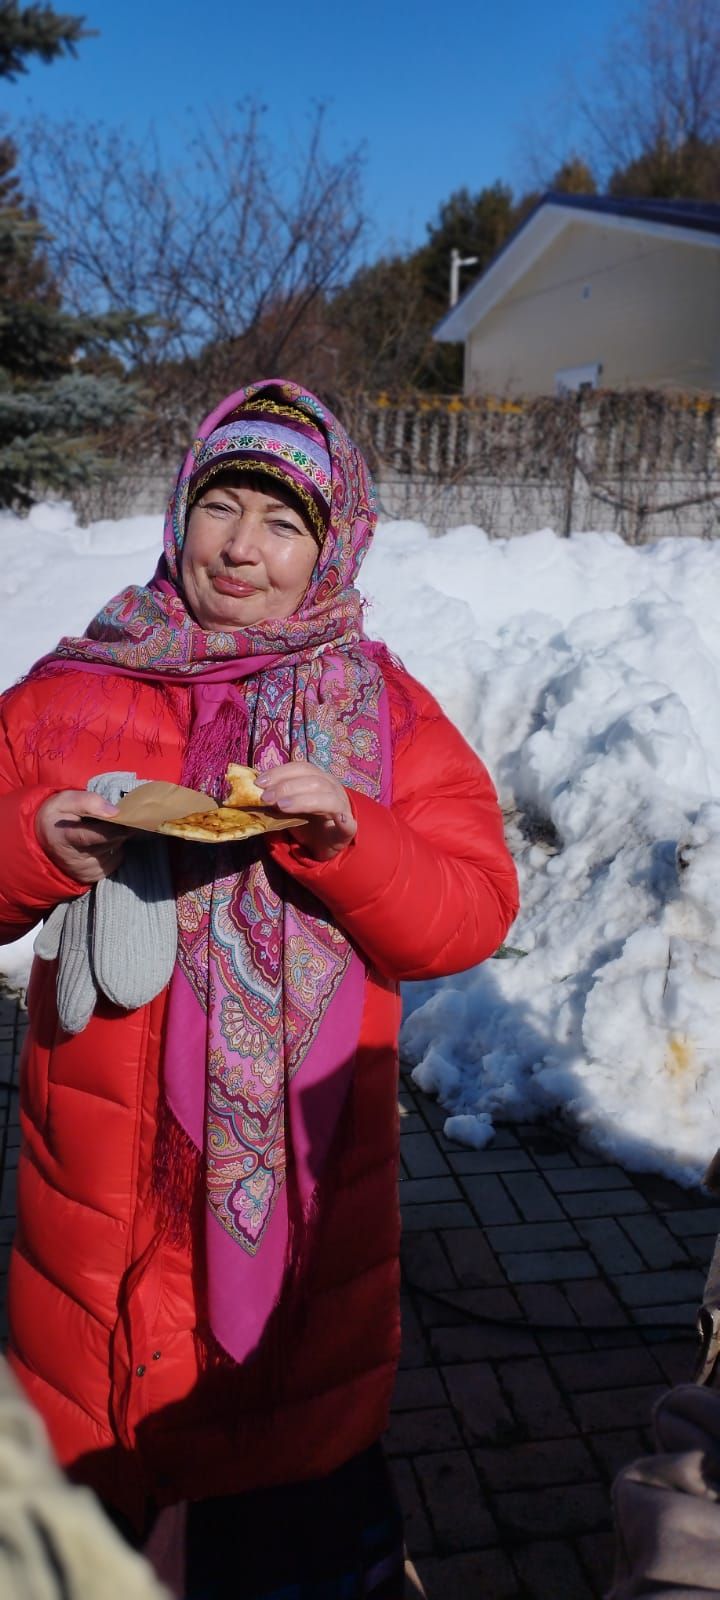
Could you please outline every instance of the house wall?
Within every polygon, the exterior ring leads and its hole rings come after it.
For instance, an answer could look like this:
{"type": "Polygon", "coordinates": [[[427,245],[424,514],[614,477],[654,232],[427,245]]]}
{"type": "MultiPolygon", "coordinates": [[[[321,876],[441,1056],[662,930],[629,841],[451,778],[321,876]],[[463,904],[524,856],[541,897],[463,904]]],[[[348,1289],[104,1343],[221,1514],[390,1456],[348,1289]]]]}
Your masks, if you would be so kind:
{"type": "Polygon", "coordinates": [[[472,333],[465,346],[465,389],[467,393],[534,395],[554,392],[557,369],[600,361],[602,388],[654,387],[712,391],[720,388],[720,250],[673,242],[580,220],[572,223],[472,333]]]}

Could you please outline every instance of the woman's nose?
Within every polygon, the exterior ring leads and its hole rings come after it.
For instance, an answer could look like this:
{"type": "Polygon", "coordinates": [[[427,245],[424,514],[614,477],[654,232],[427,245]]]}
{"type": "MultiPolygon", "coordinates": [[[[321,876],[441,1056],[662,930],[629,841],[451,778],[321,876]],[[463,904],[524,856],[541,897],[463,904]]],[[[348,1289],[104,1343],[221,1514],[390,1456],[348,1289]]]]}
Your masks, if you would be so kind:
{"type": "Polygon", "coordinates": [[[232,525],[227,531],[227,537],[223,547],[224,552],[233,563],[238,564],[249,561],[259,560],[258,530],[251,516],[242,515],[242,518],[234,518],[232,525]]]}

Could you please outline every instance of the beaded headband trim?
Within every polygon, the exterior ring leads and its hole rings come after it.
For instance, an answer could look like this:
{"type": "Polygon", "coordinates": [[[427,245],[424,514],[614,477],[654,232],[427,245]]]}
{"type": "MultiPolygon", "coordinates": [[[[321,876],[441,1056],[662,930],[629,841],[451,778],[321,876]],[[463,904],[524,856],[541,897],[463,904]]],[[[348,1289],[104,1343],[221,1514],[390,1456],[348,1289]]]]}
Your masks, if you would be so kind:
{"type": "Polygon", "coordinates": [[[329,523],[331,494],[331,468],[329,454],[319,431],[310,426],[298,426],[286,412],[282,421],[265,415],[257,418],[243,414],[218,429],[207,438],[199,456],[190,489],[188,507],[192,505],[207,482],[221,471],[259,471],[281,481],[299,498],[311,527],[322,544],[329,523]]]}

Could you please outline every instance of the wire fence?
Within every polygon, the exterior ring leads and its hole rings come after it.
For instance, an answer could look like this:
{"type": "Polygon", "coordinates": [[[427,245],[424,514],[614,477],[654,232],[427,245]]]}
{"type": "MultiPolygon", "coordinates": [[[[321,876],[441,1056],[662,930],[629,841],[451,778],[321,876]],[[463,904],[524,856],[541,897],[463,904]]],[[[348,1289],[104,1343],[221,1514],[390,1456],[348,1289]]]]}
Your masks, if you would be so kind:
{"type": "Polygon", "coordinates": [[[720,534],[720,398],[646,392],[599,392],[520,402],[483,397],[462,400],[412,396],[399,403],[361,396],[347,409],[349,426],[374,467],[385,515],[418,518],[435,526],[459,519],[476,522],[491,536],[509,536],[546,523],[562,534],[601,527],[613,529],[630,543],[642,543],[667,534],[686,534],[712,539],[720,534]]]}
{"type": "MultiPolygon", "coordinates": [[[[423,521],[438,532],[460,523],[474,523],[493,537],[510,537],[546,525],[562,535],[596,529],[613,530],[629,543],[641,544],[666,535],[689,535],[709,539],[720,536],[720,397],[641,391],[597,391],[559,397],[542,397],[524,402],[485,397],[440,397],[417,393],[398,399],[360,394],[344,397],[339,408],[344,422],[368,458],[379,487],[382,516],[423,521]]],[[[162,510],[171,486],[176,464],[171,458],[170,437],[187,438],[178,413],[177,426],[166,416],[162,434],[147,430],[142,454],[128,452],[128,466],[78,496],[77,507],[83,520],[162,510]]]]}

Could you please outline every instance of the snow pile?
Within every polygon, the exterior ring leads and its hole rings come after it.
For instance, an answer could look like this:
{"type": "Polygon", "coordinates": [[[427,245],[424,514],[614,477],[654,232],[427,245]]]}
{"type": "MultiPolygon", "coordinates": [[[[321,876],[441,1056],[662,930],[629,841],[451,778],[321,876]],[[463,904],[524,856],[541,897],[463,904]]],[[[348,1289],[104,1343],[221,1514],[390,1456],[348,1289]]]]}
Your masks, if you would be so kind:
{"type": "Polygon", "coordinates": [[[465,1142],[487,1143],[492,1116],[517,1117],[564,1105],[599,1149],[637,1167],[659,1168],[685,1182],[697,1179],[720,1140],[720,643],[715,617],[720,547],[681,539],[634,551],[612,535],[585,535],[566,542],[549,533],[493,544],[475,529],[456,530],[440,542],[407,527],[390,536],[402,553],[409,593],[398,607],[398,576],[384,589],[384,553],[374,553],[368,583],[378,599],[372,615],[410,665],[430,683],[489,765],[510,811],[524,903],[508,944],[525,952],[442,983],[408,987],[402,1046],[421,1086],[436,1093],[453,1114],[445,1131],[465,1142]]]}
{"type": "Polygon", "coordinates": [[[146,582],[156,566],[161,545],[162,519],[155,516],[141,516],[118,521],[103,520],[84,528],[78,526],[71,508],[64,502],[36,505],[25,520],[6,512],[0,512],[0,601],[4,625],[0,633],[0,686],[5,687],[21,675],[63,635],[81,633],[104,601],[130,582],[146,582]]]}
{"type": "MultiPolygon", "coordinates": [[[[521,874],[524,908],[509,938],[508,957],[444,982],[407,986],[403,1047],[420,1084],[438,1094],[450,1113],[447,1133],[480,1149],[492,1136],[492,1119],[565,1108],[599,1149],[624,1161],[695,1182],[720,1139],[720,643],[715,618],[720,546],[679,538],[634,551],[613,535],[585,534],[565,541],[546,531],[513,541],[490,542],[477,528],[456,529],[438,541],[416,524],[383,526],[362,572],[370,632],[384,637],[433,691],[486,760],[499,786],[521,874]]],[[[78,529],[66,506],[38,507],[26,522],[0,515],[0,585],[6,622],[0,645],[0,676],[8,683],[67,631],[79,631],[109,593],[150,575],[159,546],[160,518],[143,517],[78,529]]],[[[4,953],[1,969],[18,971],[28,956],[4,953]]]]}

